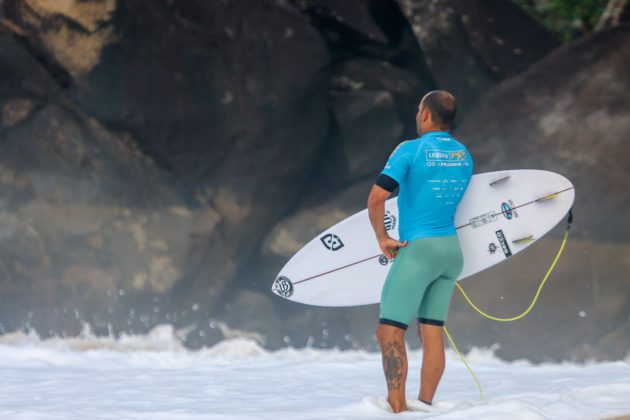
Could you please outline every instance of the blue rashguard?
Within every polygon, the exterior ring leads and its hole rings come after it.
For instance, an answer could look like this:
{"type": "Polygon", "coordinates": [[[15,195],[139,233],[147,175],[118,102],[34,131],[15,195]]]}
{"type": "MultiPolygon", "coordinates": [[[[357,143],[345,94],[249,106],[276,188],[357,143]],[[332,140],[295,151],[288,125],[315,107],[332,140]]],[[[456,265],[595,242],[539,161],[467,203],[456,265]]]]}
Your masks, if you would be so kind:
{"type": "Polygon", "coordinates": [[[428,132],[417,139],[403,142],[392,153],[382,173],[398,182],[400,189],[398,200],[399,216],[400,220],[399,227],[400,240],[409,241],[423,237],[455,235],[454,217],[457,206],[461,200],[472,176],[473,162],[467,149],[447,132],[428,132]]]}

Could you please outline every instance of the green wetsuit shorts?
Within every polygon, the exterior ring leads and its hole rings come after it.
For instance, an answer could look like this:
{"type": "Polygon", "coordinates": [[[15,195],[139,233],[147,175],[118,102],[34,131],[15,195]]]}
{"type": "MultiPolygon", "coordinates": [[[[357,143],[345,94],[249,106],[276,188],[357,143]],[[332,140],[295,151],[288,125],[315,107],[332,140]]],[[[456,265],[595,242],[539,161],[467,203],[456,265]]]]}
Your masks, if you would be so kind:
{"type": "Polygon", "coordinates": [[[446,320],[452,292],[455,282],[463,267],[463,258],[457,235],[446,236],[424,237],[409,241],[407,246],[400,248],[384,284],[382,291],[379,318],[380,323],[406,329],[411,318],[415,315],[419,323],[442,326],[446,320]]]}

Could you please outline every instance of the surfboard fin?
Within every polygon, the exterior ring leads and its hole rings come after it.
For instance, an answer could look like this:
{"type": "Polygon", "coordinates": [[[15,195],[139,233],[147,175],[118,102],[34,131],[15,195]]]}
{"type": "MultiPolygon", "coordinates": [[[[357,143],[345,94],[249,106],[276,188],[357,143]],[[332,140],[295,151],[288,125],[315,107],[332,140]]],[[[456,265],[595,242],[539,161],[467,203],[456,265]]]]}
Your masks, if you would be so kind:
{"type": "Polygon", "coordinates": [[[497,184],[504,182],[510,178],[511,176],[512,175],[507,175],[492,181],[489,184],[489,186],[494,186],[497,184]]]}
{"type": "Polygon", "coordinates": [[[535,240],[533,236],[534,235],[527,235],[520,238],[513,240],[512,239],[512,243],[519,244],[531,242],[535,240]]]}
{"type": "Polygon", "coordinates": [[[554,198],[558,196],[560,194],[558,193],[552,193],[539,198],[533,201],[538,202],[540,202],[549,200],[554,198]]]}

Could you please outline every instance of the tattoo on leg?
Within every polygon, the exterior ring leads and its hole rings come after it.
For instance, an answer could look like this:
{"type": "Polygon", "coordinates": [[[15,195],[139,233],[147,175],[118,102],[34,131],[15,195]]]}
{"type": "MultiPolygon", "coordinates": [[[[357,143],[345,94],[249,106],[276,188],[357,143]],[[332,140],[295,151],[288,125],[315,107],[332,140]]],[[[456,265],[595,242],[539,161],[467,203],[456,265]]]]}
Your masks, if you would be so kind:
{"type": "Polygon", "coordinates": [[[388,391],[399,390],[401,387],[401,379],[403,374],[404,362],[406,355],[404,344],[397,342],[390,342],[384,344],[382,349],[384,370],[387,383],[388,391]]]}

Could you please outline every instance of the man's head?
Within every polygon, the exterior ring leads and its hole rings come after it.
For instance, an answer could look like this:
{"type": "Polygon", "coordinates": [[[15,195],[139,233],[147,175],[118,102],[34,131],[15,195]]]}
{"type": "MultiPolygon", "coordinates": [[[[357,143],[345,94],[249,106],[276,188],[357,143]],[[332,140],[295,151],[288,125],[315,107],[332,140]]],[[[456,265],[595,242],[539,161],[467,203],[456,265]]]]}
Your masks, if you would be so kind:
{"type": "Polygon", "coordinates": [[[428,93],[423,97],[419,105],[416,118],[418,134],[423,134],[432,131],[451,131],[456,113],[456,101],[453,95],[446,91],[436,90],[428,93]]]}

